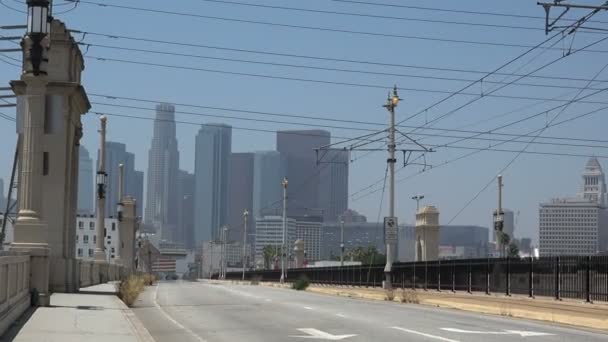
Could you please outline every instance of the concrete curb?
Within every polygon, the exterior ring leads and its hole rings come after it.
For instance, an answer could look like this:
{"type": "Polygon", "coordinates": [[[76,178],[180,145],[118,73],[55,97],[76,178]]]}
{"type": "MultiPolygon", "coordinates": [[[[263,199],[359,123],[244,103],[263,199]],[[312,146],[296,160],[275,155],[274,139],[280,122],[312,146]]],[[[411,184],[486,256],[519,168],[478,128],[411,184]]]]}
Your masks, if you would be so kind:
{"type": "Polygon", "coordinates": [[[136,316],[130,309],[124,309],[123,313],[128,321],[132,327],[138,341],[145,342],[155,342],[154,338],[151,335],[140,320],[136,316]]]}
{"type": "MultiPolygon", "coordinates": [[[[419,304],[444,308],[480,313],[528,319],[549,322],[599,330],[608,331],[608,307],[601,305],[592,309],[595,311],[606,312],[602,315],[584,312],[586,308],[582,308],[571,303],[552,303],[551,307],[525,307],[526,300],[513,298],[497,300],[496,298],[485,299],[472,297],[468,299],[459,298],[451,298],[447,296],[424,293],[417,297],[419,304]]],[[[385,294],[381,291],[357,291],[356,289],[328,288],[312,286],[306,290],[315,293],[352,298],[385,301],[385,294]]],[[[400,302],[400,292],[396,291],[394,301],[400,302]]],[[[417,293],[414,291],[407,291],[411,293],[417,293]]]]}

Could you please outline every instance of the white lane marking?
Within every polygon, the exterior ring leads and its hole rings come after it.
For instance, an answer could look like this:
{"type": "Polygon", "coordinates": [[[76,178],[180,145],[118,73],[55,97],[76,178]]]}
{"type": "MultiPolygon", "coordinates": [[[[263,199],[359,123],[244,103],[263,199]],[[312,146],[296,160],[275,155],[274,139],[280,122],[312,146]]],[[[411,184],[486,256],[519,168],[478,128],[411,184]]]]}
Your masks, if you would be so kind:
{"type": "Polygon", "coordinates": [[[291,336],[289,337],[301,338],[312,339],[331,340],[335,341],[357,336],[357,334],[334,335],[317,329],[311,328],[300,328],[296,329],[308,335],[302,336],[291,336]]]}
{"type": "Polygon", "coordinates": [[[309,310],[315,310],[313,308],[308,306],[304,306],[303,308],[309,310]]]}
{"type": "Polygon", "coordinates": [[[457,333],[470,334],[476,334],[499,335],[519,335],[522,337],[549,336],[553,336],[555,334],[541,332],[527,331],[512,330],[496,331],[476,331],[466,330],[455,328],[441,328],[441,330],[453,332],[457,333]]]}
{"type": "Polygon", "coordinates": [[[272,302],[272,300],[270,299],[265,299],[266,302],[272,302]]]}
{"type": "Polygon", "coordinates": [[[395,329],[409,333],[418,335],[446,342],[459,342],[461,341],[446,338],[439,336],[424,333],[417,331],[395,326],[391,328],[395,329]]]}
{"type": "Polygon", "coordinates": [[[347,316],[343,314],[339,313],[337,313],[336,316],[343,318],[347,318],[347,316]]]}
{"type": "Polygon", "coordinates": [[[165,317],[174,324],[181,329],[185,331],[199,342],[208,342],[202,338],[193,332],[193,331],[181,324],[170,316],[162,307],[158,304],[157,299],[159,285],[157,285],[155,289],[154,297],[153,300],[154,304],[165,317]]]}

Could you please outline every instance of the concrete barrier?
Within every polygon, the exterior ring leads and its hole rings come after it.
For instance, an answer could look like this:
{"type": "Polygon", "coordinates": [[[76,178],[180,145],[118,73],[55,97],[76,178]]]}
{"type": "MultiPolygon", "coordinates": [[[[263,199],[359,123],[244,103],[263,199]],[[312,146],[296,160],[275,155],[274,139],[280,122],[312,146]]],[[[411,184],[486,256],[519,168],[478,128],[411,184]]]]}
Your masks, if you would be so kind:
{"type": "Polygon", "coordinates": [[[4,333],[16,319],[22,315],[31,306],[30,288],[30,255],[11,252],[0,252],[0,336],[4,333]]]}
{"type": "Polygon", "coordinates": [[[112,281],[118,281],[126,278],[129,274],[129,270],[121,265],[116,264],[98,263],[92,261],[80,260],[80,288],[91,286],[112,281]]]}

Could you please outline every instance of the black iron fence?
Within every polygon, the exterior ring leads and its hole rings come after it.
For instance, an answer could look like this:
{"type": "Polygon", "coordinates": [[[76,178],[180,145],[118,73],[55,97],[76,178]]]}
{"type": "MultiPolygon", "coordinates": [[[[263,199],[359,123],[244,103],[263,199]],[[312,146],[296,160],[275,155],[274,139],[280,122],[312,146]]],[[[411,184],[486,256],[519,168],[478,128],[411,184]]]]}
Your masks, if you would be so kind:
{"type": "MultiPolygon", "coordinates": [[[[560,257],[525,258],[491,258],[399,263],[393,264],[392,277],[393,287],[445,291],[457,291],[495,293],[527,295],[531,297],[538,296],[550,296],[556,298],[571,298],[584,300],[589,302],[596,301],[608,302],[608,256],[564,256],[560,257]]],[[[304,277],[314,284],[345,285],[365,287],[380,287],[384,278],[384,265],[358,265],[354,266],[289,269],[287,273],[287,281],[292,281],[304,277]]],[[[280,270],[247,271],[245,275],[246,280],[280,281],[280,270]]],[[[242,279],[242,272],[227,273],[226,279],[242,279]]]]}

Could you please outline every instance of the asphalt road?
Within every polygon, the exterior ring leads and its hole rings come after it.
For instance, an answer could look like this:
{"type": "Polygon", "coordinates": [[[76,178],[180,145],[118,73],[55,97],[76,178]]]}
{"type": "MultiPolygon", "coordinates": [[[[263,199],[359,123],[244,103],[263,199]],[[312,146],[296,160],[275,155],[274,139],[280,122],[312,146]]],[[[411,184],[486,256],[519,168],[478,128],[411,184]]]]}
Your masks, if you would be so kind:
{"type": "Polygon", "coordinates": [[[608,341],[608,334],[599,333],[542,323],[496,316],[489,316],[424,306],[372,301],[328,296],[286,289],[241,285],[216,285],[204,282],[162,282],[156,287],[148,288],[138,302],[134,312],[157,342],[172,342],[185,341],[204,342],[245,341],[249,342],[294,341],[441,341],[445,342],[556,341],[608,341]]]}

